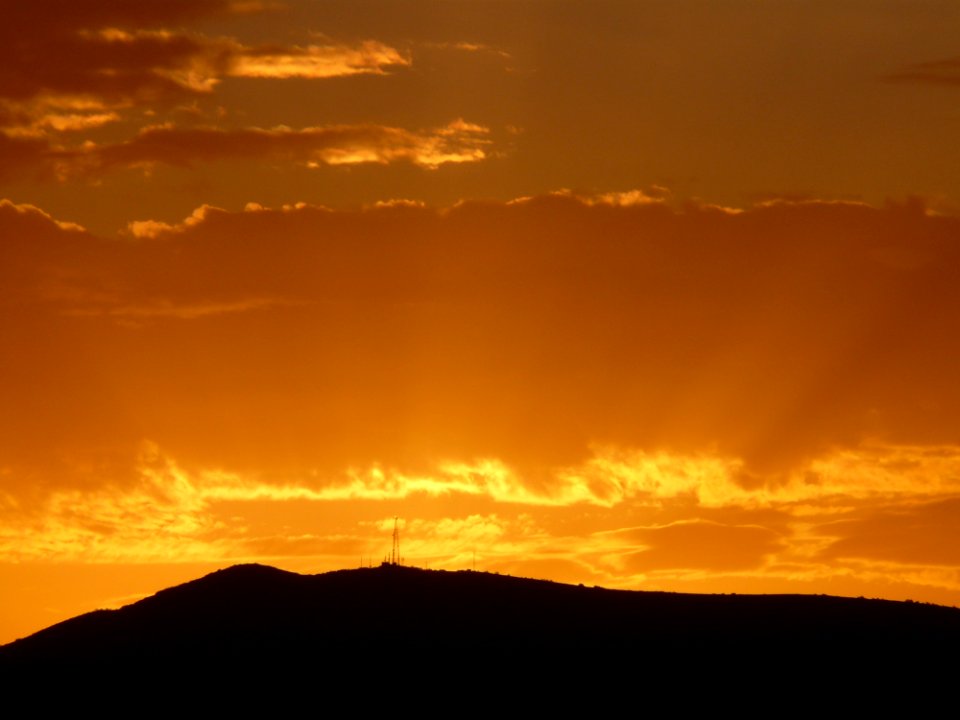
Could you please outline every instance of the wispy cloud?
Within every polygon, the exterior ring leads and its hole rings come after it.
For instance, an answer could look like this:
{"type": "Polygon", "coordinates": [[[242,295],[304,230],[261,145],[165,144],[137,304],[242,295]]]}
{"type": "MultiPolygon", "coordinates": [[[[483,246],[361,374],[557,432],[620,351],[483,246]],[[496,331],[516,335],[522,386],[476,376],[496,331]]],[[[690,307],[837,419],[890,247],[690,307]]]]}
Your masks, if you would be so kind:
{"type": "MultiPolygon", "coordinates": [[[[132,140],[117,144],[99,145],[90,144],[75,150],[48,151],[59,173],[95,173],[117,168],[146,167],[157,164],[180,166],[238,158],[263,158],[297,163],[311,167],[405,161],[431,170],[445,164],[477,162],[485,159],[490,141],[488,128],[457,120],[444,126],[420,131],[380,125],[337,125],[294,129],[283,127],[271,129],[252,128],[229,130],[214,128],[184,128],[168,125],[145,128],[132,140]]],[[[146,226],[138,225],[136,232],[147,233],[146,226]]]]}
{"type": "Polygon", "coordinates": [[[0,128],[15,133],[54,133],[87,129],[118,120],[120,115],[135,107],[168,107],[188,99],[210,95],[224,78],[327,78],[363,74],[379,74],[410,65],[409,57],[382,42],[367,40],[353,44],[269,45],[250,46],[228,37],[215,37],[166,26],[208,14],[257,12],[268,8],[268,3],[184,2],[177,0],[167,3],[74,3],[69,11],[40,2],[5,12],[5,29],[0,30],[0,128]]]}
{"type": "Polygon", "coordinates": [[[478,53],[494,55],[509,60],[512,56],[504,50],[486,43],[466,41],[457,41],[455,42],[441,42],[425,43],[424,47],[431,49],[444,50],[451,50],[472,53],[478,53]]]}
{"type": "Polygon", "coordinates": [[[960,57],[953,57],[944,59],[913,64],[893,73],[886,75],[885,79],[890,82],[911,83],[951,86],[960,86],[960,57]]]}
{"type": "Polygon", "coordinates": [[[81,317],[86,316],[104,316],[128,320],[143,320],[167,318],[173,318],[190,320],[212,316],[253,311],[273,307],[294,304],[290,301],[265,298],[254,298],[253,299],[225,302],[212,302],[193,304],[180,304],[169,301],[159,301],[142,305],[116,305],[97,308],[77,308],[65,311],[66,315],[81,317]]]}
{"type": "Polygon", "coordinates": [[[390,68],[409,66],[412,61],[396,49],[377,41],[367,40],[354,46],[342,45],[318,45],[282,47],[274,46],[241,48],[235,55],[227,74],[236,77],[269,78],[319,78],[342,77],[359,74],[383,74],[390,68]]]}

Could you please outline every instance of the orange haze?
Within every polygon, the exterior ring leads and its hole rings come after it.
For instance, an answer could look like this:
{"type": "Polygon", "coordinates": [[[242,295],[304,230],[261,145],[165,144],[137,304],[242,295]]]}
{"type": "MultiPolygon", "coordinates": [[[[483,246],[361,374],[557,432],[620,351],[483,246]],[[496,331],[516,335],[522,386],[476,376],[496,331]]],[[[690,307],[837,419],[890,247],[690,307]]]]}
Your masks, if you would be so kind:
{"type": "Polygon", "coordinates": [[[953,604],[960,600],[960,239],[957,119],[960,7],[939,3],[806,4],[619,2],[304,2],[37,0],[6,9],[0,28],[0,440],[0,643],[95,607],[114,606],[231,563],[260,561],[308,573],[380,561],[388,550],[394,515],[402,518],[402,552],[409,563],[438,568],[468,567],[616,587],[719,592],[804,592],[908,598],[953,604]]]}

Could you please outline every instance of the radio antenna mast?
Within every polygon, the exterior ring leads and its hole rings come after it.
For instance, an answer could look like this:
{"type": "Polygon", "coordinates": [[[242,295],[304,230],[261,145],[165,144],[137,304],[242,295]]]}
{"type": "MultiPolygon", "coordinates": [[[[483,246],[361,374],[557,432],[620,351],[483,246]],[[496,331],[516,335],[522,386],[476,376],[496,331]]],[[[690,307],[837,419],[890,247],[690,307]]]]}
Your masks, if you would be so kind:
{"type": "Polygon", "coordinates": [[[392,548],[390,560],[390,564],[396,566],[401,565],[400,546],[399,538],[398,517],[395,516],[394,521],[394,526],[392,540],[392,548]]]}

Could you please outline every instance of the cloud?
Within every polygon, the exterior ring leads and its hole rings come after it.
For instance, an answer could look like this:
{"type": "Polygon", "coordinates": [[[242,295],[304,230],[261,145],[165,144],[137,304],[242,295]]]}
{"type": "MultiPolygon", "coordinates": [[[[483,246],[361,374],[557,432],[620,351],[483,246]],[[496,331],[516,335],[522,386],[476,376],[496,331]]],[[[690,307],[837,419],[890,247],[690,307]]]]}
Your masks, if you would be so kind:
{"type": "MultiPolygon", "coordinates": [[[[953,443],[960,420],[953,364],[960,327],[958,220],[929,214],[920,206],[796,203],[765,205],[735,215],[695,206],[675,209],[663,203],[614,204],[556,195],[515,203],[465,203],[449,209],[409,206],[340,211],[304,204],[232,212],[206,206],[181,223],[141,222],[124,238],[108,240],[63,226],[33,207],[0,205],[2,315],[7,333],[1,378],[8,403],[0,440],[18,488],[37,475],[83,485],[97,473],[81,447],[101,448],[119,469],[143,438],[154,440],[190,471],[213,467],[245,477],[254,472],[296,488],[304,477],[320,477],[330,498],[470,497],[541,507],[696,504],[702,508],[841,505],[893,498],[937,498],[956,493],[960,452],[953,443]]],[[[181,136],[160,133],[147,145],[158,149],[181,136]]]]}
{"type": "Polygon", "coordinates": [[[210,36],[183,28],[181,24],[206,15],[244,13],[267,9],[268,3],[169,2],[128,3],[82,2],[66,10],[41,2],[7,12],[0,34],[0,183],[20,179],[65,181],[120,167],[147,167],[159,163],[183,166],[210,160],[241,157],[295,160],[312,166],[363,163],[387,163],[403,159],[430,169],[446,163],[473,162],[486,157],[486,129],[460,122],[432,130],[416,131],[375,124],[263,129],[182,128],[165,125],[143,127],[131,140],[117,141],[118,133],[89,134],[111,124],[120,128],[142,125],[145,110],[151,117],[213,94],[224,79],[332,78],[363,74],[382,74],[411,64],[409,57],[390,46],[372,39],[354,43],[274,44],[246,44],[230,37],[210,36]]]}
{"type": "MultiPolygon", "coordinates": [[[[72,133],[95,129],[121,120],[119,113],[113,112],[53,112],[41,111],[33,113],[7,108],[6,111],[0,109],[0,136],[14,140],[25,138],[41,139],[51,133],[72,133]]],[[[38,155],[35,159],[37,165],[42,165],[45,158],[38,155]]],[[[49,146],[41,142],[38,146],[49,152],[49,146]]]]}
{"type": "Polygon", "coordinates": [[[102,113],[72,113],[68,114],[60,113],[51,113],[36,119],[33,123],[33,127],[39,129],[50,128],[59,132],[68,132],[85,130],[102,126],[110,123],[117,122],[120,118],[116,112],[104,112],[102,113]]]}
{"type": "Polygon", "coordinates": [[[122,305],[99,309],[88,309],[67,311],[67,315],[84,316],[105,315],[111,317],[132,320],[144,320],[164,318],[194,319],[231,313],[248,312],[289,303],[268,298],[254,298],[246,300],[231,302],[188,305],[178,305],[168,301],[162,301],[147,305],[122,305]]]}
{"type": "Polygon", "coordinates": [[[949,496],[960,492],[960,446],[894,446],[861,442],[855,447],[826,452],[787,472],[765,477],[752,477],[741,459],[703,453],[691,455],[613,447],[592,447],[592,457],[578,466],[558,469],[557,476],[583,489],[582,496],[597,504],[615,505],[627,501],[661,502],[685,497],[693,499],[702,507],[767,507],[810,503],[822,513],[829,504],[866,500],[875,501],[896,498],[916,499],[949,496]]]}
{"type": "Polygon", "coordinates": [[[223,14],[240,14],[265,11],[278,3],[235,0],[139,0],[135,3],[117,3],[110,0],[88,0],[67,4],[52,0],[35,0],[31,3],[13,5],[5,9],[4,31],[13,37],[30,33],[51,33],[68,30],[96,28],[106,25],[133,26],[152,26],[182,22],[205,16],[223,14]]]}
{"type": "MultiPolygon", "coordinates": [[[[506,516],[495,513],[487,514],[474,513],[469,515],[431,519],[413,517],[401,522],[401,556],[407,562],[441,568],[462,569],[476,566],[479,570],[493,566],[504,558],[536,555],[548,537],[529,515],[506,516]]],[[[376,530],[375,537],[388,538],[392,529],[393,518],[387,518],[378,522],[366,524],[376,530]]]]}
{"type": "Polygon", "coordinates": [[[426,43],[422,46],[429,49],[446,50],[453,50],[471,53],[479,53],[488,54],[509,60],[512,56],[504,50],[487,44],[478,42],[461,41],[459,42],[438,42],[426,43]]]}
{"type": "Polygon", "coordinates": [[[81,490],[61,490],[51,494],[37,511],[4,518],[6,522],[0,523],[0,554],[7,562],[42,559],[100,561],[118,561],[197,558],[210,559],[210,549],[202,536],[217,529],[215,522],[204,514],[205,502],[202,496],[193,492],[188,479],[173,465],[148,451],[138,458],[138,475],[135,485],[121,488],[108,483],[92,492],[81,490]]]}
{"type": "MultiPolygon", "coordinates": [[[[783,514],[736,509],[704,513],[681,503],[647,517],[681,519],[590,532],[590,526],[614,527],[619,518],[642,518],[645,509],[625,499],[623,512],[597,516],[564,512],[553,506],[496,504],[491,512],[449,513],[454,506],[411,478],[394,478],[394,483],[412,482],[401,522],[401,553],[407,563],[434,568],[493,570],[579,582],[651,589],[665,585],[693,590],[793,590],[813,581],[842,594],[892,593],[901,597],[948,598],[960,588],[950,537],[957,510],[957,498],[930,503],[862,507],[844,511],[848,518],[803,528],[783,514]],[[818,551],[807,547],[816,536],[825,540],[818,551]],[[428,500],[411,503],[408,499],[418,493],[428,500]]],[[[390,494],[366,497],[367,503],[344,503],[344,497],[317,479],[290,486],[213,470],[191,472],[151,443],[141,444],[130,482],[53,491],[38,503],[27,504],[0,493],[0,561],[21,563],[42,562],[146,563],[267,561],[287,564],[309,557],[310,567],[342,567],[361,557],[376,563],[387,550],[394,519],[382,515],[390,494]]]]}
{"type": "Polygon", "coordinates": [[[210,14],[253,12],[267,8],[267,3],[176,2],[120,3],[90,2],[74,3],[70,10],[35,2],[5,13],[5,27],[0,32],[0,127],[16,133],[52,133],[93,128],[120,119],[120,114],[132,107],[166,106],[212,93],[223,78],[329,78],[367,73],[382,74],[391,68],[408,66],[411,60],[392,47],[370,39],[354,44],[249,46],[229,37],[211,37],[195,31],[167,29],[169,23],[177,24],[210,14]]]}
{"type": "Polygon", "coordinates": [[[945,500],[879,508],[860,517],[823,524],[817,530],[832,539],[819,556],[826,560],[854,559],[920,566],[944,566],[956,569],[960,564],[960,553],[956,541],[956,529],[960,520],[960,498],[955,497],[945,500]]]}
{"type": "Polygon", "coordinates": [[[33,175],[35,177],[50,177],[51,170],[50,155],[50,146],[46,140],[32,137],[17,137],[9,135],[0,130],[0,181],[6,181],[13,178],[33,175]]]}
{"type": "Polygon", "coordinates": [[[6,305],[8,312],[18,303],[37,303],[44,305],[69,296],[71,288],[77,292],[74,297],[85,296],[88,283],[104,280],[102,272],[111,272],[107,267],[96,268],[97,261],[91,258],[90,253],[105,261],[102,241],[90,236],[79,224],[56,219],[33,205],[15,203],[7,199],[0,199],[0,310],[6,305]],[[78,284],[74,284],[74,279],[85,278],[78,284]]]}
{"type": "MultiPolygon", "coordinates": [[[[87,177],[122,168],[148,168],[158,165],[190,167],[198,163],[253,158],[298,164],[309,167],[406,162],[428,169],[435,169],[443,165],[480,162],[488,158],[489,129],[458,119],[438,128],[415,130],[372,124],[323,126],[294,129],[285,127],[273,128],[220,129],[213,127],[184,128],[168,124],[144,128],[132,139],[124,142],[100,144],[89,142],[74,148],[55,147],[45,138],[11,136],[0,132],[0,180],[12,178],[19,173],[32,172],[36,179],[56,179],[64,181],[79,176],[87,177]]],[[[130,222],[128,232],[139,237],[154,236],[174,226],[148,220],[130,222]]],[[[47,117],[36,122],[51,122],[47,117]]]]}
{"type": "Polygon", "coordinates": [[[931,84],[936,85],[956,86],[960,85],[960,58],[955,57],[939,60],[913,64],[897,72],[888,75],[884,78],[890,82],[931,84]]]}
{"type": "MultiPolygon", "coordinates": [[[[161,164],[186,167],[196,163],[245,158],[259,158],[298,163],[311,167],[406,161],[431,170],[448,163],[465,163],[481,161],[487,158],[488,128],[457,120],[441,127],[421,132],[380,125],[340,125],[294,129],[283,127],[272,129],[251,128],[232,130],[212,128],[183,128],[167,125],[144,128],[134,139],[117,144],[95,145],[91,143],[75,150],[37,152],[55,167],[58,175],[99,173],[118,168],[145,167],[161,164]]],[[[142,235],[160,232],[163,228],[149,220],[130,224],[130,233],[142,235]]]]}
{"type": "Polygon", "coordinates": [[[50,225],[68,233],[75,232],[84,232],[83,227],[73,222],[58,220],[36,206],[25,203],[19,204],[3,197],[0,201],[0,217],[4,218],[4,225],[21,223],[28,228],[39,228],[52,229],[50,225]]]}
{"type": "MultiPolygon", "coordinates": [[[[171,224],[154,220],[132,221],[126,226],[126,233],[135,238],[142,239],[154,239],[166,233],[180,232],[187,228],[202,223],[210,212],[226,212],[213,206],[204,205],[197,208],[179,224],[171,224]]],[[[251,212],[260,209],[259,205],[253,204],[248,207],[251,212]]]]}
{"type": "Polygon", "coordinates": [[[0,51],[5,67],[0,76],[0,96],[29,109],[48,107],[60,109],[73,109],[80,105],[98,106],[104,109],[174,100],[187,96],[210,92],[230,64],[231,46],[197,36],[160,30],[103,28],[95,30],[80,30],[51,36],[28,34],[24,42],[34,42],[36,47],[25,49],[22,43],[0,51]]]}
{"type": "MultiPolygon", "coordinates": [[[[550,192],[549,197],[566,198],[588,205],[602,205],[624,207],[640,205],[665,204],[671,197],[670,189],[655,185],[642,189],[638,188],[625,191],[618,191],[601,193],[590,195],[576,193],[568,188],[550,192]]],[[[510,201],[510,204],[523,204],[538,200],[537,196],[523,196],[510,201]]]]}
{"type": "Polygon", "coordinates": [[[653,186],[646,189],[636,189],[628,191],[605,193],[599,195],[591,201],[620,206],[639,205],[664,202],[670,198],[671,194],[669,189],[659,186],[653,186]]]}
{"type": "Polygon", "coordinates": [[[384,74],[386,68],[411,65],[411,61],[394,48],[376,41],[368,40],[355,46],[335,45],[296,47],[265,47],[245,48],[236,55],[227,74],[237,77],[272,78],[318,78],[341,77],[359,74],[384,74]]]}
{"type": "Polygon", "coordinates": [[[250,47],[233,40],[155,29],[124,29],[107,27],[92,31],[86,30],[56,38],[56,48],[39,47],[36,52],[42,54],[42,63],[20,47],[0,53],[9,65],[0,75],[0,98],[16,104],[8,106],[37,114],[47,108],[66,110],[87,106],[105,109],[169,102],[211,93],[223,77],[275,78],[328,78],[368,73],[383,74],[386,68],[410,65],[410,61],[395,49],[382,43],[368,40],[355,45],[268,46],[250,47]]]}
{"type": "MultiPolygon", "coordinates": [[[[58,489],[24,512],[15,497],[0,496],[0,561],[77,560],[100,562],[153,561],[208,561],[245,552],[286,555],[339,553],[346,550],[353,556],[361,546],[369,550],[369,535],[382,538],[384,521],[373,524],[364,537],[334,537],[286,533],[274,536],[249,536],[246,526],[227,527],[216,510],[219,503],[281,503],[304,501],[332,503],[348,499],[384,500],[419,493],[430,496],[452,492],[489,492],[500,501],[538,501],[536,497],[503,495],[502,489],[470,485],[451,477],[423,478],[387,477],[376,469],[362,478],[356,473],[351,485],[279,485],[216,471],[189,472],[151,443],[143,442],[137,452],[132,480],[125,483],[110,482],[94,489],[58,489]]],[[[518,536],[530,535],[529,520],[506,521],[494,516],[473,516],[435,520],[413,519],[404,530],[406,552],[417,557],[437,557],[458,563],[466,549],[481,546],[487,554],[518,552],[518,536]]]]}
{"type": "Polygon", "coordinates": [[[698,521],[684,521],[665,525],[619,532],[618,536],[629,538],[647,547],[627,555],[623,560],[627,570],[634,573],[668,569],[734,570],[754,569],[762,565],[766,557],[783,549],[784,543],[777,533],[764,527],[727,525],[722,523],[698,521]]]}

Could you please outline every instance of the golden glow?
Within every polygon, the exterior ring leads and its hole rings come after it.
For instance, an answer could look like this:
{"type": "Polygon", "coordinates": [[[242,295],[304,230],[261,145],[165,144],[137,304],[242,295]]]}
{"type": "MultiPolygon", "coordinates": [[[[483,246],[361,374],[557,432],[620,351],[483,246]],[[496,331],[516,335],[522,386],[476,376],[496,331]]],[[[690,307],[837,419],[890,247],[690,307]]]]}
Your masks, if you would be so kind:
{"type": "MultiPolygon", "coordinates": [[[[165,233],[181,231],[202,222],[210,212],[220,210],[208,205],[204,205],[197,208],[186,218],[180,224],[174,225],[154,220],[134,221],[129,222],[126,229],[129,234],[136,238],[147,239],[154,239],[165,233]]],[[[258,206],[250,208],[251,212],[255,210],[258,206]]]]}
{"type": "MultiPolygon", "coordinates": [[[[490,144],[486,128],[457,120],[433,130],[412,131],[401,128],[373,125],[290,128],[223,130],[207,127],[182,128],[169,122],[145,127],[133,139],[117,144],[98,144],[91,142],[72,150],[53,153],[41,152],[41,159],[53,165],[60,180],[98,175],[107,171],[125,168],[138,168],[150,171],[160,165],[191,166],[197,163],[248,157],[295,162],[313,169],[327,165],[383,164],[404,161],[433,170],[442,165],[478,162],[488,157],[484,148],[490,144]]],[[[142,236],[155,235],[165,228],[156,221],[139,221],[128,226],[131,232],[142,236]]]]}
{"type": "Polygon", "coordinates": [[[395,49],[379,42],[368,40],[354,47],[340,45],[332,46],[311,45],[303,48],[290,48],[281,53],[248,49],[236,59],[229,74],[239,77],[277,78],[321,78],[340,77],[364,73],[383,74],[386,68],[411,65],[411,61],[395,49]]]}
{"type": "Polygon", "coordinates": [[[0,211],[4,210],[11,211],[17,215],[30,217],[31,216],[42,219],[42,221],[51,223],[61,230],[68,232],[85,232],[84,228],[78,224],[73,222],[57,220],[41,209],[32,205],[24,203],[15,203],[3,197],[0,201],[0,211]]]}
{"type": "Polygon", "coordinates": [[[957,6],[875,1],[869,11],[843,2],[804,9],[724,3],[450,3],[442,12],[390,2],[90,2],[7,3],[0,29],[0,272],[0,640],[242,560],[313,572],[379,561],[399,515],[408,562],[452,569],[467,567],[619,587],[726,592],[818,592],[960,602],[960,395],[955,372],[960,350],[960,144],[956,143],[957,6]]]}

